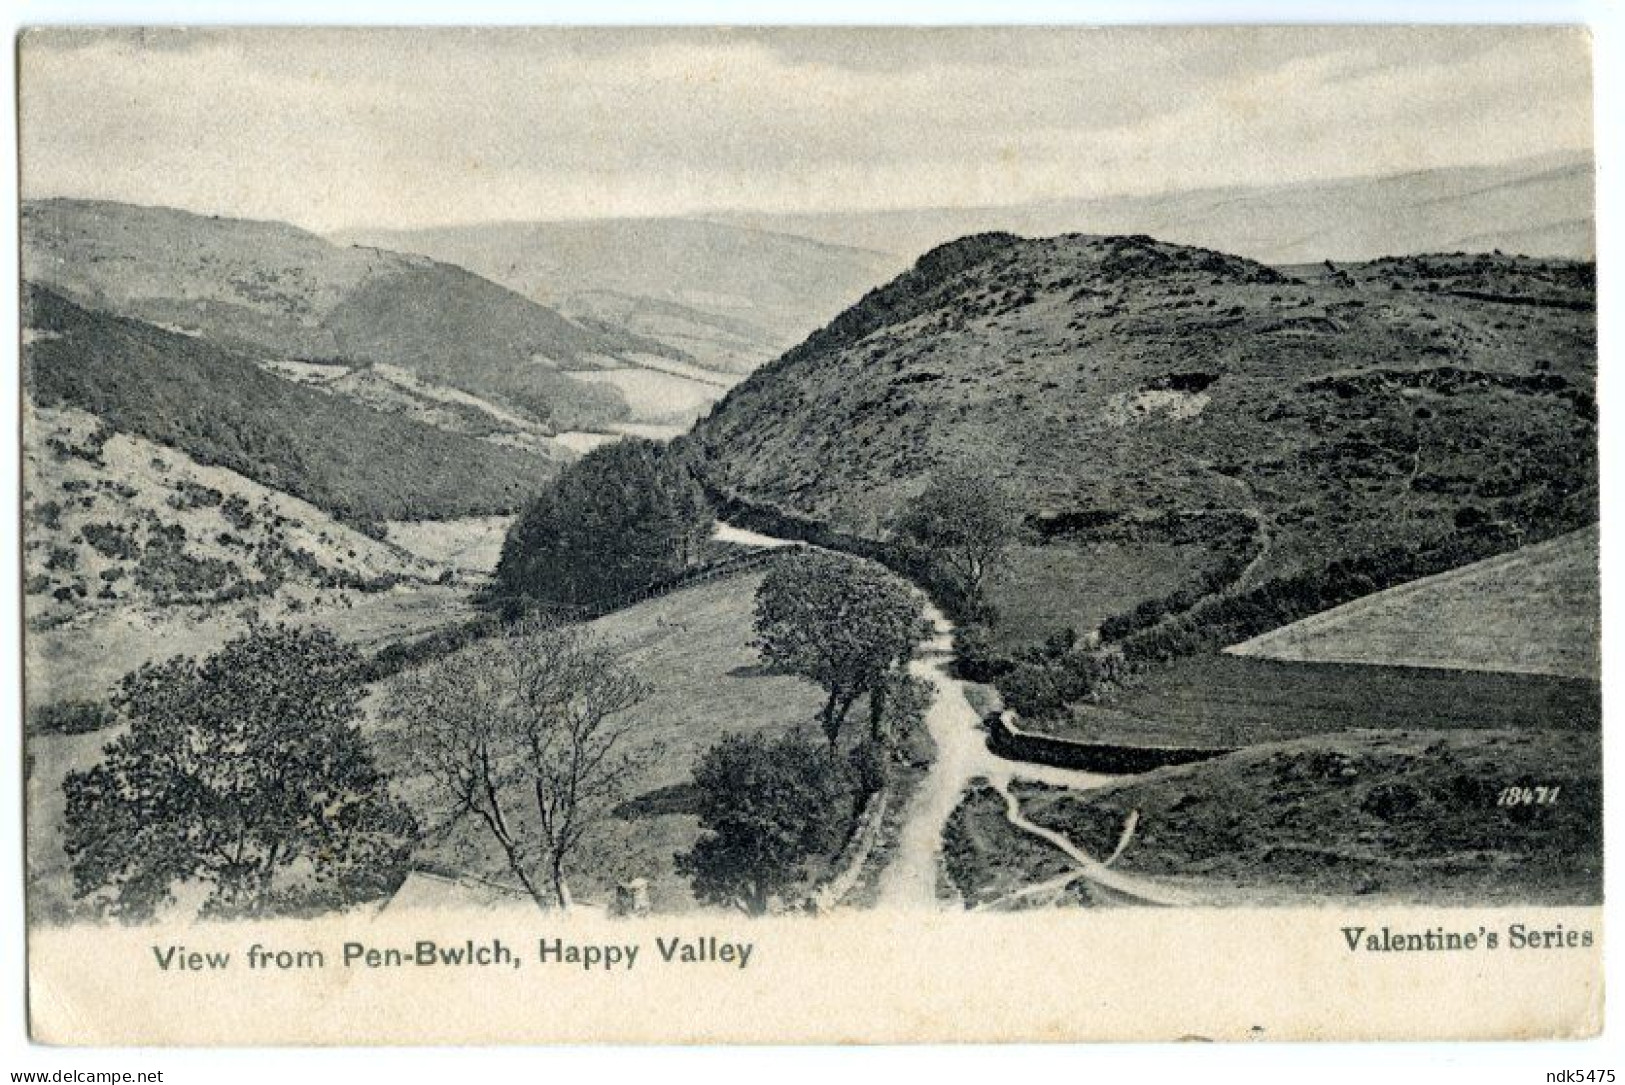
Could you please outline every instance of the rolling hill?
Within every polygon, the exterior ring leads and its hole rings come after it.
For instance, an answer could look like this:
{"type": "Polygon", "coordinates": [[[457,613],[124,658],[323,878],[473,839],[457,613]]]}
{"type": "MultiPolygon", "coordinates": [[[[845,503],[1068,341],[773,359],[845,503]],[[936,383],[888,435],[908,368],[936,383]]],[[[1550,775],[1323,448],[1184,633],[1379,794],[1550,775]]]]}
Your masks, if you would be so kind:
{"type": "Polygon", "coordinates": [[[679,349],[686,360],[719,374],[737,377],[786,349],[906,263],[904,257],[751,227],[681,218],[648,218],[547,222],[510,222],[403,231],[371,230],[340,233],[339,239],[423,254],[467,268],[536,301],[575,315],[583,324],[597,329],[606,320],[679,349]]]}
{"type": "Polygon", "coordinates": [[[944,463],[970,463],[1020,494],[1043,546],[1078,550],[1062,579],[1029,585],[1029,596],[1088,594],[1098,615],[1103,591],[1123,610],[1161,595],[1314,574],[1338,559],[1451,546],[1463,532],[1505,548],[1589,524],[1596,513],[1594,266],[1583,262],[1455,254],[1281,270],[1228,254],[1131,236],[1028,239],[993,233],[943,245],[728,393],[689,438],[721,496],[871,537],[884,537],[888,518],[944,463]],[[1110,562],[1092,567],[1101,546],[1139,549],[1152,543],[1181,549],[1174,559],[1123,578],[1110,562]]]}
{"type": "Polygon", "coordinates": [[[1140,196],[1117,196],[976,208],[923,208],[892,211],[797,214],[741,213],[717,217],[721,222],[795,234],[832,243],[903,253],[921,252],[959,236],[996,230],[1036,236],[1078,231],[1097,233],[1149,233],[1165,240],[1231,252],[1272,264],[1374,259],[1383,256],[1450,251],[1504,251],[1545,257],[1594,258],[1594,165],[1589,155],[1565,154],[1528,159],[1504,165],[1432,169],[1396,175],[1300,183],[1207,189],[1140,196]]]}
{"type": "Polygon", "coordinates": [[[612,389],[573,380],[565,371],[618,367],[631,354],[673,355],[678,352],[600,321],[590,328],[465,270],[420,256],[338,245],[286,224],[201,216],[177,210],[95,201],[53,199],[25,202],[21,213],[24,276],[84,305],[274,359],[392,365],[430,382],[489,399],[559,431],[605,424],[626,417],[626,406],[612,389]]]}
{"type": "Polygon", "coordinates": [[[439,518],[510,511],[554,471],[557,461],[440,429],[398,414],[384,413],[273,375],[249,357],[200,338],[86,309],[42,286],[24,284],[24,384],[31,399],[41,407],[73,407],[96,415],[115,430],[176,448],[201,463],[221,466],[352,521],[439,518]]]}

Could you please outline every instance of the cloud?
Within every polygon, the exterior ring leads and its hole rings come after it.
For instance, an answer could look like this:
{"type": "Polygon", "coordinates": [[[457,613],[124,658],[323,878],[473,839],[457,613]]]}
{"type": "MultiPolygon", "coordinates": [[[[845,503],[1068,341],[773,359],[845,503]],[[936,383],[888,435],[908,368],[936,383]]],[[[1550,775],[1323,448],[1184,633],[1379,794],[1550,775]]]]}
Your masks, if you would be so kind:
{"type": "Polygon", "coordinates": [[[1444,165],[1478,164],[1591,147],[1589,47],[1581,31],[1520,28],[1199,30],[295,31],[29,32],[20,50],[24,194],[89,196],[296,222],[314,228],[753,209],[794,211],[984,204],[1393,172],[1444,165]]]}

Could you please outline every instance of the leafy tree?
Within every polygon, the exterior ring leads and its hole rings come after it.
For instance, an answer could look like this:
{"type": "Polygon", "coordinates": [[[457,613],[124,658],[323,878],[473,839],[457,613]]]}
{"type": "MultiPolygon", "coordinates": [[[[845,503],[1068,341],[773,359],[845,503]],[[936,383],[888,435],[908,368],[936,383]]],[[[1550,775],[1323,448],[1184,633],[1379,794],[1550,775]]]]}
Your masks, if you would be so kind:
{"type": "Polygon", "coordinates": [[[648,687],[619,662],[615,653],[578,626],[554,626],[532,617],[505,628],[501,634],[398,676],[389,693],[390,714],[401,721],[416,764],[426,773],[450,816],[473,815],[500,847],[510,872],[541,908],[570,906],[568,879],[571,862],[586,838],[622,797],[629,777],[660,752],[657,743],[633,744],[637,723],[626,712],[647,697],[648,687]]]}
{"type": "Polygon", "coordinates": [[[739,908],[754,915],[766,912],[774,896],[781,896],[805,876],[805,860],[838,847],[850,797],[845,781],[815,744],[793,734],[771,741],[760,734],[727,736],[701,756],[693,772],[699,795],[698,815],[705,833],[690,851],[675,856],[678,871],[691,879],[695,895],[702,901],[739,908]]]}
{"type": "Polygon", "coordinates": [[[983,604],[983,590],[990,575],[997,569],[1009,545],[1019,537],[1022,521],[1020,505],[1002,483],[961,465],[937,471],[923,491],[906,505],[893,524],[894,539],[910,562],[925,570],[933,582],[948,591],[956,602],[974,610],[983,604]]]}
{"type": "Polygon", "coordinates": [[[355,678],[360,657],[325,631],[304,632],[278,626],[258,627],[200,662],[184,657],[142,667],[124,680],[113,704],[130,722],[129,732],[109,744],[99,765],[66,777],[66,845],[78,897],[104,894],[99,905],[127,921],[150,918],[184,882],[208,886],[204,914],[249,916],[335,907],[386,895],[398,885],[417,832],[409,810],[393,798],[356,726],[362,690],[355,678]]]}
{"type": "Polygon", "coordinates": [[[508,533],[496,575],[498,594],[515,614],[530,605],[602,605],[683,570],[698,559],[701,547],[710,534],[714,518],[696,479],[663,445],[643,439],[629,438],[594,450],[564,470],[522,513],[508,533]]]}
{"type": "Polygon", "coordinates": [[[845,720],[858,697],[879,689],[890,673],[905,664],[926,633],[921,603],[916,592],[905,582],[874,563],[826,551],[808,550],[780,560],[759,586],[755,604],[755,645],[769,663],[821,686],[828,695],[819,719],[832,752],[836,749],[845,720]]]}

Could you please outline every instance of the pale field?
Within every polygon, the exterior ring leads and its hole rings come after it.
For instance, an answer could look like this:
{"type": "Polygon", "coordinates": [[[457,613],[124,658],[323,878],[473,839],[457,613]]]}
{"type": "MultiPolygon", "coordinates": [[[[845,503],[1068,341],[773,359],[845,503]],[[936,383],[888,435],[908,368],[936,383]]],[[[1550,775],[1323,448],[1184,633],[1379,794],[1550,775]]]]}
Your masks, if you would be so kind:
{"type": "Polygon", "coordinates": [[[620,440],[623,435],[619,433],[604,433],[592,431],[566,431],[558,434],[554,439],[556,443],[577,454],[584,454],[604,445],[620,440]]]}
{"type": "Polygon", "coordinates": [[[51,551],[68,549],[75,556],[71,576],[92,586],[102,584],[102,572],[129,570],[134,563],[99,553],[80,534],[94,525],[129,525],[143,518],[184,530],[187,558],[236,562],[246,579],[258,578],[251,561],[252,547],[273,544],[288,551],[303,551],[325,567],[368,579],[389,576],[401,579],[395,588],[375,592],[321,587],[297,569],[276,592],[222,603],[159,605],[127,575],[103,590],[113,594],[65,602],[38,591],[26,597],[31,626],[25,637],[28,701],[36,705],[66,699],[104,697],[124,674],[145,662],[174,655],[203,655],[246,628],[251,620],[329,625],[343,638],[362,645],[421,633],[467,616],[466,589],[436,584],[451,563],[423,556],[358,532],[310,504],[266,487],[222,467],[201,464],[176,450],[119,433],[101,447],[101,465],[48,452],[48,438],[82,443],[97,424],[94,417],[79,411],[46,409],[29,413],[30,444],[25,451],[25,494],[35,516],[24,542],[28,574],[43,575],[51,551]],[[174,499],[188,487],[213,490],[217,503],[177,508],[174,499]],[[254,519],[246,528],[224,516],[221,500],[237,497],[254,519]],[[58,507],[54,526],[46,526],[36,511],[48,504],[58,507]]]}
{"type": "Polygon", "coordinates": [[[697,380],[677,374],[644,368],[620,368],[594,371],[568,371],[567,375],[585,382],[610,385],[619,391],[632,410],[634,421],[664,423],[680,417],[693,417],[721,396],[725,389],[716,384],[697,380]]]}
{"type": "Polygon", "coordinates": [[[1287,661],[1358,663],[1549,675],[1596,680],[1599,674],[1599,629],[1598,534],[1596,526],[1377,593],[1293,623],[1227,649],[1232,654],[1287,661]]]}
{"type": "Polygon", "coordinates": [[[390,542],[427,560],[472,572],[487,573],[494,571],[500,558],[502,545],[507,531],[514,518],[510,516],[490,516],[441,521],[390,521],[387,525],[390,542]]]}

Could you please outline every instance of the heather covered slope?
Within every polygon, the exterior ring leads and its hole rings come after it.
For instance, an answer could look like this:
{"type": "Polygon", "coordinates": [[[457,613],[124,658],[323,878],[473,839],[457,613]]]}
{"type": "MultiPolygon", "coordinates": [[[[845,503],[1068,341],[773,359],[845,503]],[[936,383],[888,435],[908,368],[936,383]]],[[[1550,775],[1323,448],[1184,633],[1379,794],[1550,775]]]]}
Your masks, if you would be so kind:
{"type": "Polygon", "coordinates": [[[24,276],[85,305],[276,358],[390,364],[429,380],[515,408],[558,431],[624,418],[626,407],[612,389],[572,380],[564,371],[618,366],[625,355],[674,353],[656,343],[601,322],[589,328],[470,272],[425,258],[368,248],[339,246],[287,224],[202,216],[175,210],[96,201],[55,199],[25,202],[22,211],[24,276]]]}
{"type": "Polygon", "coordinates": [[[350,520],[441,518],[512,510],[554,470],[553,461],[385,413],[285,380],[264,370],[252,358],[195,337],[86,309],[42,287],[28,284],[24,294],[25,379],[29,396],[42,407],[73,407],[95,414],[119,431],[179,449],[201,463],[222,466],[350,520]]]}
{"type": "MultiPolygon", "coordinates": [[[[1067,236],[1035,240],[991,233],[944,245],[729,393],[691,437],[717,491],[874,537],[936,466],[964,461],[1010,483],[1049,542],[1175,543],[1207,551],[1207,588],[1317,570],[1336,558],[1447,541],[1458,532],[1506,531],[1509,539],[1545,537],[1592,521],[1596,506],[1594,265],[1493,255],[1416,257],[1283,271],[1237,257],[1134,237],[1067,236]]],[[[1171,564],[1161,591],[1187,589],[1191,560],[1171,564]]]]}

